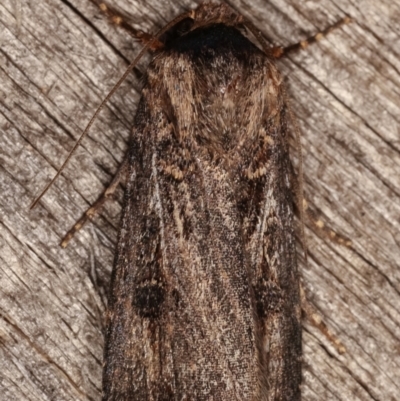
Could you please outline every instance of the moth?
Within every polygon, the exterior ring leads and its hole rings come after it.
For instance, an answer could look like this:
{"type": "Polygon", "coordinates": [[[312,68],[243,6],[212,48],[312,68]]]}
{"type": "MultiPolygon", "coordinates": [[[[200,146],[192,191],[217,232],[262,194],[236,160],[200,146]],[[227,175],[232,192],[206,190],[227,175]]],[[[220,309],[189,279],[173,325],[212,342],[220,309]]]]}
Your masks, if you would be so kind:
{"type": "Polygon", "coordinates": [[[103,383],[104,400],[300,400],[301,366],[301,313],[293,220],[294,191],[289,151],[289,120],[282,80],[272,57],[261,50],[242,33],[243,18],[225,4],[204,3],[191,13],[189,28],[182,34],[166,42],[149,65],[133,129],[128,166],[128,179],[108,306],[103,383]]]}
{"type": "MultiPolygon", "coordinates": [[[[196,9],[178,17],[153,37],[142,33],[141,37],[147,44],[99,108],[71,152],[75,150],[99,111],[148,47],[156,50],[144,78],[144,84],[135,119],[128,157],[106,192],[65,237],[63,246],[114,190],[125,170],[127,175],[127,185],[108,303],[103,372],[103,400],[198,401],[202,400],[297,401],[301,399],[301,306],[294,223],[294,205],[302,212],[301,179],[297,178],[291,163],[289,141],[296,131],[287,102],[282,78],[274,62],[286,49],[269,47],[253,24],[225,4],[204,3],[196,9]],[[256,43],[248,38],[248,32],[253,33],[256,43]]],[[[344,19],[321,33],[286,50],[297,50],[350,20],[344,19]]],[[[49,187],[51,182],[32,205],[36,204],[49,187]]],[[[101,2],[100,9],[107,11],[105,4],[101,2]]],[[[333,338],[321,323],[328,337],[333,338]]]]}

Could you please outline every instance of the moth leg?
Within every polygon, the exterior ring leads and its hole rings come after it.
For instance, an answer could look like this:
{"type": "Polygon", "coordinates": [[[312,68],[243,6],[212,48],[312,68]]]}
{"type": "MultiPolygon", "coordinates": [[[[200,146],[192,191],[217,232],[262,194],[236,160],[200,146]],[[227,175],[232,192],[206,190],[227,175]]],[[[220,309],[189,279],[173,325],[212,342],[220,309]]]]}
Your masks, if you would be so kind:
{"type": "Polygon", "coordinates": [[[338,233],[325,224],[325,222],[318,218],[313,211],[310,210],[308,203],[304,198],[303,201],[303,207],[308,220],[312,225],[315,229],[317,231],[323,236],[336,243],[348,247],[352,247],[352,241],[347,237],[343,235],[338,233]]]}
{"type": "MultiPolygon", "coordinates": [[[[108,5],[104,1],[98,0],[89,0],[98,7],[103,14],[114,24],[120,27],[129,33],[133,37],[138,40],[144,45],[153,40],[154,36],[139,29],[136,29],[129,24],[123,16],[114,9],[108,5]]],[[[163,45],[159,40],[155,40],[150,47],[151,50],[156,50],[163,47],[163,45]]]]}
{"type": "Polygon", "coordinates": [[[333,31],[343,26],[352,22],[352,19],[347,16],[333,24],[324,30],[304,40],[294,44],[284,47],[276,46],[278,47],[273,47],[270,51],[273,56],[278,59],[283,57],[290,53],[302,50],[307,48],[311,44],[318,42],[333,31]]]}
{"type": "Polygon", "coordinates": [[[118,169],[113,179],[107,188],[103,192],[99,197],[96,202],[92,205],[74,225],[67,233],[63,239],[60,244],[64,249],[77,231],[78,232],[88,220],[90,220],[97,214],[99,210],[106,201],[112,197],[119,184],[126,175],[128,164],[128,154],[118,169]]]}
{"type": "Polygon", "coordinates": [[[305,289],[301,281],[300,284],[300,292],[301,306],[303,311],[307,317],[311,324],[318,328],[323,335],[331,342],[339,353],[342,354],[346,352],[346,348],[342,343],[337,336],[336,336],[331,332],[326,324],[323,320],[322,316],[317,312],[315,308],[307,299],[305,289]]]}
{"type": "MultiPolygon", "coordinates": [[[[308,202],[303,198],[301,199],[302,203],[300,206],[300,197],[297,195],[299,191],[299,182],[292,165],[290,174],[291,186],[296,196],[294,196],[295,202],[295,208],[299,216],[299,208],[303,207],[304,212],[308,219],[318,231],[336,243],[350,247],[352,243],[348,238],[337,233],[331,229],[325,226],[324,222],[316,218],[314,214],[308,209],[308,202]]],[[[314,307],[307,299],[305,289],[301,281],[300,284],[300,291],[301,307],[311,324],[318,328],[321,332],[335,347],[340,354],[346,353],[346,349],[337,336],[334,335],[323,320],[314,307]]]]}

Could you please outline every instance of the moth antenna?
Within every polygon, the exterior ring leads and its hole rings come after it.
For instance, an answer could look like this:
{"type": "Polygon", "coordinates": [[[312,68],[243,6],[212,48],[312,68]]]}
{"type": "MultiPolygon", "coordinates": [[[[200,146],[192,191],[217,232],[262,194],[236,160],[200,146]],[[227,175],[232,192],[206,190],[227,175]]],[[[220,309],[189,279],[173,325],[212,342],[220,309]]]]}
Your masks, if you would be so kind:
{"type": "Polygon", "coordinates": [[[262,48],[265,53],[269,56],[274,57],[270,47],[269,46],[262,35],[260,30],[250,21],[246,19],[243,17],[244,18],[243,23],[250,31],[261,45],[262,48]]]}
{"type": "Polygon", "coordinates": [[[265,40],[260,30],[250,21],[244,19],[243,24],[248,28],[258,41],[261,45],[265,53],[272,58],[279,59],[288,54],[294,52],[307,48],[311,44],[316,43],[329,34],[333,31],[354,21],[348,16],[346,16],[322,31],[321,31],[305,40],[299,42],[285,47],[270,47],[265,40]]]}
{"type": "Polygon", "coordinates": [[[174,19],[158,31],[154,37],[149,40],[128,67],[122,76],[107,95],[98,107],[84,130],[78,139],[62,165],[58,170],[56,174],[30,206],[31,211],[38,203],[48,190],[54,183],[64,169],[74,153],[93,124],[100,112],[111,97],[117,90],[129,74],[137,64],[146,51],[158,40],[158,38],[175,25],[184,19],[189,18],[193,16],[193,12],[189,10],[189,12],[182,14],[174,19]]]}

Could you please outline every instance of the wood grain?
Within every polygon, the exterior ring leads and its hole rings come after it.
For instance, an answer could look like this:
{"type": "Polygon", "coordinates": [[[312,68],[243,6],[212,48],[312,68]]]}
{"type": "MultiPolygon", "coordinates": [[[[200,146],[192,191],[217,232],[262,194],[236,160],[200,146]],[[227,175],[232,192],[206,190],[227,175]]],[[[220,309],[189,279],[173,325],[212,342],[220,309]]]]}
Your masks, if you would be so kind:
{"type": "MultiPolygon", "coordinates": [[[[60,239],[110,180],[125,152],[141,83],[132,75],[114,97],[97,122],[62,176],[33,212],[27,211],[31,202],[60,165],[98,104],[141,47],[132,38],[110,25],[91,2],[79,0],[46,0],[38,2],[3,0],[0,5],[0,260],[0,400],[101,400],[102,320],[119,218],[120,202],[109,203],[100,217],[78,234],[65,251],[58,246],[60,239]]],[[[353,239],[353,249],[341,247],[307,229],[309,261],[302,271],[309,298],[347,348],[347,353],[341,356],[317,329],[304,322],[304,400],[398,400],[400,396],[400,136],[400,3],[387,0],[336,1],[250,0],[229,3],[252,20],[274,44],[287,45],[311,35],[348,13],[355,21],[307,50],[280,61],[280,68],[286,77],[293,108],[302,131],[306,195],[315,211],[329,226],[353,239]]],[[[191,1],[148,1],[121,0],[111,3],[122,11],[136,28],[154,32],[178,14],[197,5],[191,1]]],[[[145,59],[139,69],[145,71],[145,59]]]]}

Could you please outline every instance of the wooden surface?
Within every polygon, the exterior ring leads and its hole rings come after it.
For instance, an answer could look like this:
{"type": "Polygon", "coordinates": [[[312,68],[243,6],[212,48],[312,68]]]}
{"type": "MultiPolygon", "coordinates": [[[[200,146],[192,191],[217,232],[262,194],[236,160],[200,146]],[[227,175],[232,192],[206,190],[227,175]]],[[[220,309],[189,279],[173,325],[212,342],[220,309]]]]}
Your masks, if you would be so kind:
{"type": "MultiPolygon", "coordinates": [[[[0,299],[0,400],[101,400],[102,317],[112,262],[120,209],[119,202],[109,203],[101,216],[79,233],[65,251],[58,246],[60,239],[110,180],[124,154],[137,103],[140,84],[133,74],[109,104],[61,177],[33,212],[27,208],[61,163],[98,104],[141,47],[123,32],[110,25],[93,4],[85,0],[1,0],[0,8],[0,299]]],[[[306,229],[310,261],[302,271],[309,298],[347,348],[347,353],[341,356],[317,329],[304,322],[304,373],[303,400],[400,400],[400,131],[400,1],[370,0],[354,1],[238,0],[230,3],[247,16],[276,44],[287,45],[314,33],[348,13],[355,21],[309,49],[280,62],[280,68],[286,77],[293,108],[302,131],[306,195],[318,215],[335,230],[352,238],[353,250],[342,247],[306,229]]],[[[180,2],[119,0],[116,4],[127,14],[135,27],[154,32],[176,15],[196,5],[190,1],[180,2]]]]}

